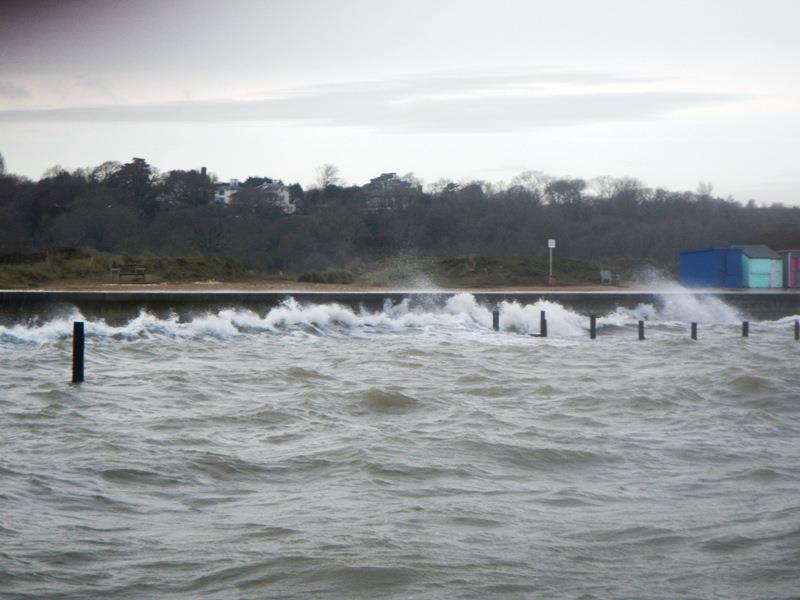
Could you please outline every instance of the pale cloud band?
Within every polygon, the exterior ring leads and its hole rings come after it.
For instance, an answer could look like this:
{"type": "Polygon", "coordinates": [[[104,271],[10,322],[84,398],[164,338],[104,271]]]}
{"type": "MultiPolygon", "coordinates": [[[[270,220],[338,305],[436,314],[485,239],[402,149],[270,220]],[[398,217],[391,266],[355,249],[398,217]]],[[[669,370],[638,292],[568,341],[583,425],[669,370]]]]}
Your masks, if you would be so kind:
{"type": "Polygon", "coordinates": [[[31,98],[31,94],[22,86],[6,81],[0,81],[0,98],[3,98],[11,100],[27,100],[31,98]]]}
{"type": "Polygon", "coordinates": [[[742,100],[743,96],[721,93],[704,93],[659,89],[648,80],[590,73],[558,72],[530,75],[464,76],[442,76],[306,87],[273,97],[250,100],[208,100],[119,105],[80,106],[43,109],[20,109],[0,111],[0,123],[95,122],[101,123],[162,122],[212,123],[217,122],[267,122],[322,126],[356,127],[387,131],[428,132],[502,132],[531,130],[555,126],[658,118],[682,110],[712,106],[742,100]]]}

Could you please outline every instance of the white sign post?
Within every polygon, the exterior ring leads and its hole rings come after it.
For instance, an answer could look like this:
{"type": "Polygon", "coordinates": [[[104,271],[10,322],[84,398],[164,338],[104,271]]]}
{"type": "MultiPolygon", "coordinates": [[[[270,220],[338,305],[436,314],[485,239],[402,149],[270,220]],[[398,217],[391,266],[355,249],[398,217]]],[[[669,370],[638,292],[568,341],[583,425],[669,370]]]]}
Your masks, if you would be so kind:
{"type": "Polygon", "coordinates": [[[553,250],[556,246],[556,239],[548,239],[549,259],[549,274],[548,285],[555,285],[555,279],[553,275],[553,250]]]}

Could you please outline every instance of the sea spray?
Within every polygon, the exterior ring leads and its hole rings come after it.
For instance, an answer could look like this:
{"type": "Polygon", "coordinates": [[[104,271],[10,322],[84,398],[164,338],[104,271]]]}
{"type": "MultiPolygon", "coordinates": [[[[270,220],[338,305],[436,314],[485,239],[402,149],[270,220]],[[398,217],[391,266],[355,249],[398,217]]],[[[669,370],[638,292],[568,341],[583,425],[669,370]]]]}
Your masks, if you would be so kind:
{"type": "Polygon", "coordinates": [[[744,318],[740,311],[724,303],[721,299],[711,296],[700,296],[689,293],[667,293],[661,295],[663,305],[658,312],[661,321],[676,323],[695,322],[711,324],[735,324],[744,318]]]}
{"type": "MultiPolygon", "coordinates": [[[[482,332],[491,330],[493,305],[480,304],[472,293],[460,293],[449,297],[444,303],[412,304],[408,297],[398,302],[385,301],[382,310],[372,311],[363,307],[355,308],[336,303],[316,304],[299,302],[291,297],[262,314],[246,308],[229,308],[199,313],[181,318],[176,313],[161,317],[145,310],[123,325],[110,324],[102,319],[87,320],[87,338],[146,339],[163,337],[184,339],[205,338],[222,339],[238,335],[292,333],[315,335],[357,335],[415,329],[448,331],[455,335],[460,331],[482,332]]],[[[717,298],[670,292],[662,294],[660,305],[642,304],[632,309],[621,307],[599,317],[599,327],[635,325],[639,320],[646,320],[652,325],[681,325],[693,321],[709,324],[731,325],[741,322],[743,315],[717,298]]],[[[541,299],[531,304],[524,304],[517,301],[502,301],[498,303],[502,331],[529,334],[539,333],[541,311],[545,312],[551,337],[576,337],[584,335],[588,327],[588,317],[553,301],[541,299]]],[[[45,343],[70,338],[73,320],[86,320],[76,308],[67,316],[49,320],[0,326],[0,341],[12,343],[45,343]]]]}
{"type": "Polygon", "coordinates": [[[523,305],[515,301],[501,303],[501,327],[506,330],[527,333],[539,333],[541,311],[545,311],[548,325],[548,336],[575,336],[582,335],[584,328],[583,323],[586,318],[558,303],[545,300],[540,300],[533,304],[523,305]]]}

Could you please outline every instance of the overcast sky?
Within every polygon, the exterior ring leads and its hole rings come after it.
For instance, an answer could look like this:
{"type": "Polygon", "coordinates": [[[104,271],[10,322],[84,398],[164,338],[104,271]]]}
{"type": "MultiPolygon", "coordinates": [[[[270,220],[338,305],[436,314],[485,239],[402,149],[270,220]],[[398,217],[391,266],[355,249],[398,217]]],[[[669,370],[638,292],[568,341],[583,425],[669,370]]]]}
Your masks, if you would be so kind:
{"type": "Polygon", "coordinates": [[[206,166],[222,179],[262,175],[309,184],[319,163],[337,164],[345,181],[360,184],[384,171],[414,172],[428,183],[438,178],[508,180],[525,169],[588,178],[603,175],[636,177],[651,186],[694,190],[700,180],[713,182],[715,195],[800,205],[800,35],[800,3],[794,0],[636,1],[621,0],[427,1],[336,0],[225,2],[200,0],[74,1],[0,1],[0,150],[10,171],[36,179],[54,163],[70,169],[140,156],[162,170],[206,166]]]}

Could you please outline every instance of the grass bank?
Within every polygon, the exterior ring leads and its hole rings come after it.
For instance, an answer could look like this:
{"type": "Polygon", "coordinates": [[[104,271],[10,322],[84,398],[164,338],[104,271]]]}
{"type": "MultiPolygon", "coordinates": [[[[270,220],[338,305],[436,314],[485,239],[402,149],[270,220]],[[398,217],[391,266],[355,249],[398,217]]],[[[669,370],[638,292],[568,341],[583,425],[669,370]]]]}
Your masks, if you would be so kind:
{"type": "MultiPolygon", "coordinates": [[[[446,257],[415,259],[394,259],[375,265],[361,275],[370,285],[399,285],[422,286],[428,284],[440,287],[466,287],[471,288],[536,285],[546,285],[549,272],[548,258],[539,257],[493,257],[472,256],[468,257],[446,257]]],[[[578,285],[599,283],[599,271],[596,265],[587,261],[561,260],[555,274],[560,285],[578,285]]]]}
{"type": "MultiPolygon", "coordinates": [[[[215,256],[174,257],[145,254],[134,256],[102,253],[86,250],[64,249],[33,254],[0,256],[0,288],[52,287],[57,285],[84,286],[109,284],[111,266],[131,264],[146,268],[146,283],[183,283],[210,282],[231,283],[290,282],[396,288],[481,288],[543,286],[547,284],[549,265],[547,257],[485,257],[479,256],[457,257],[395,258],[343,268],[307,271],[290,274],[270,273],[245,267],[233,259],[215,256]]],[[[623,282],[632,272],[631,261],[599,262],[560,258],[556,261],[554,271],[559,286],[582,286],[600,284],[599,273],[602,268],[614,270],[621,274],[623,282]]]]}
{"type": "Polygon", "coordinates": [[[121,255],[71,249],[67,249],[24,255],[8,255],[0,257],[0,287],[11,288],[27,288],[60,284],[71,285],[109,284],[112,266],[132,264],[146,268],[146,283],[211,281],[230,282],[268,279],[268,274],[245,268],[233,259],[211,256],[171,257],[146,254],[137,256],[121,255]]]}

